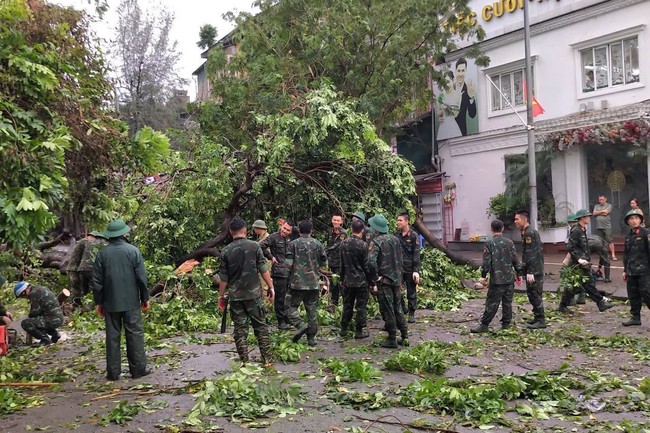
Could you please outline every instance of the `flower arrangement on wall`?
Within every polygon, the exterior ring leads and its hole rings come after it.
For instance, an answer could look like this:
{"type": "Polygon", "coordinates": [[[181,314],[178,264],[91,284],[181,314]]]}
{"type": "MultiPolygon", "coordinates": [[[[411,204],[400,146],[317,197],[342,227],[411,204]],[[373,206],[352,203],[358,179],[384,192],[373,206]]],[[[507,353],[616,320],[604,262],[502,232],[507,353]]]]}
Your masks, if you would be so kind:
{"type": "Polygon", "coordinates": [[[645,147],[650,139],[650,125],[642,119],[596,125],[552,133],[545,136],[544,140],[551,149],[558,151],[563,151],[571,149],[574,146],[587,143],[600,144],[616,142],[621,143],[628,143],[638,147],[645,147]]]}

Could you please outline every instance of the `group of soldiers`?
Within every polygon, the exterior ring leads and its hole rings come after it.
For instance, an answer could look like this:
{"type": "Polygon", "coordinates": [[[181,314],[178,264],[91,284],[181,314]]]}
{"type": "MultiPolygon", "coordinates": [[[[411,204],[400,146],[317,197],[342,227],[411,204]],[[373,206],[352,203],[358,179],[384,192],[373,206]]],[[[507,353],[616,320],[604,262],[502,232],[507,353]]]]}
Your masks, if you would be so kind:
{"type": "MultiPolygon", "coordinates": [[[[546,328],[546,323],[542,298],[543,278],[543,253],[539,233],[530,226],[527,211],[516,211],[515,224],[521,231],[522,241],[522,260],[518,258],[513,241],[502,237],[504,226],[500,219],[491,222],[492,238],[486,243],[483,255],[482,274],[483,284],[488,284],[488,292],[484,313],[478,326],[471,329],[473,333],[487,332],[500,304],[502,309],[502,329],[509,329],[512,318],[512,302],[515,282],[520,283],[525,276],[528,298],[533,308],[533,319],[528,322],[528,327],[533,329],[546,328]],[[486,278],[489,274],[490,278],[489,285],[486,278]]],[[[571,267],[577,272],[581,282],[578,287],[564,286],[558,310],[566,314],[574,314],[568,306],[585,303],[585,295],[595,302],[601,313],[613,307],[609,299],[596,289],[596,280],[611,282],[611,269],[609,255],[610,244],[604,237],[587,235],[587,227],[591,222],[592,213],[584,209],[568,216],[570,228],[567,244],[568,252],[562,267],[571,267]],[[592,251],[599,255],[598,272],[592,271],[591,256],[592,251]]],[[[650,310],[650,231],[643,226],[644,218],[642,211],[633,208],[625,215],[625,222],[631,228],[625,238],[623,266],[623,278],[626,282],[631,315],[630,319],[622,323],[623,326],[641,326],[640,312],[644,302],[650,310]]],[[[602,198],[600,205],[604,205],[602,198]]]]}
{"type": "Polygon", "coordinates": [[[266,284],[266,295],[273,303],[279,330],[294,330],[293,341],[297,342],[306,335],[308,345],[315,346],[318,329],[317,311],[320,297],[329,291],[331,307],[335,307],[343,299],[340,336],[350,337],[350,326],[354,315],[354,339],[367,338],[367,305],[371,294],[376,297],[388,336],[381,346],[397,349],[398,344],[408,345],[408,323],[414,323],[417,306],[416,288],[420,278],[420,238],[410,226],[408,213],[397,217],[397,233],[389,234],[388,220],[381,214],[373,216],[366,225],[365,215],[359,211],[352,215],[350,234],[343,227],[343,214],[333,214],[326,245],[312,237],[313,225],[308,219],[298,223],[298,237],[294,234],[295,223],[281,219],[278,232],[269,234],[265,221],[257,220],[251,225],[257,236],[257,243],[247,239],[246,223],[239,218],[232,219],[229,228],[233,241],[223,249],[219,271],[219,306],[224,312],[228,304],[235,327],[234,336],[237,351],[242,362],[248,362],[247,334],[250,323],[258,340],[263,363],[268,364],[273,362],[270,349],[269,326],[265,318],[262,283],[266,284]],[[305,324],[297,311],[304,304],[307,319],[305,324]],[[402,298],[402,286],[406,286],[407,302],[402,298]]]}

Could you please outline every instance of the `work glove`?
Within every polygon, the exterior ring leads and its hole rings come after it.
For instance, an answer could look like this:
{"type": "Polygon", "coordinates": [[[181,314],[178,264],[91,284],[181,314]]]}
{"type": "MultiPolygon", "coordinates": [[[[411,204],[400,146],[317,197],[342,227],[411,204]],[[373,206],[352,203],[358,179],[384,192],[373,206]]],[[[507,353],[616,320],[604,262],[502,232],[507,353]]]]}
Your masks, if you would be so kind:
{"type": "Polygon", "coordinates": [[[583,266],[585,266],[589,264],[589,263],[586,259],[582,259],[582,258],[578,260],[578,263],[583,266]]]}
{"type": "Polygon", "coordinates": [[[417,272],[413,272],[412,278],[416,285],[418,285],[420,281],[420,274],[417,272]]]}
{"type": "Polygon", "coordinates": [[[225,310],[227,305],[226,300],[226,298],[222,297],[221,296],[218,300],[218,307],[223,313],[225,310]]]}
{"type": "Polygon", "coordinates": [[[535,278],[533,274],[526,274],[526,279],[527,283],[531,284],[535,283],[535,278]]]}
{"type": "Polygon", "coordinates": [[[141,303],[141,311],[144,312],[148,311],[148,310],[150,306],[149,301],[143,301],[145,302],[141,303]]]}
{"type": "Polygon", "coordinates": [[[104,308],[100,305],[99,304],[96,308],[97,313],[102,317],[106,316],[105,315],[105,311],[104,308]]]}

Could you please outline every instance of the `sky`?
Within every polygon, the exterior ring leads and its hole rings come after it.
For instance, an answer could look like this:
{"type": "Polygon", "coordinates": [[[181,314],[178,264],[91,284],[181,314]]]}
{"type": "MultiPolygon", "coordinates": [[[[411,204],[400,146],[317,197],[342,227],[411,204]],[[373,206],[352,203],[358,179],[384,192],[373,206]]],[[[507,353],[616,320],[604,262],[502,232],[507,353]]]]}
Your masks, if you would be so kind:
{"type": "MultiPolygon", "coordinates": [[[[172,36],[178,43],[178,51],[182,54],[178,67],[180,76],[188,80],[187,91],[193,101],[196,93],[196,84],[191,73],[198,68],[204,60],[200,56],[202,50],[195,44],[199,39],[199,29],[204,24],[213,24],[217,29],[217,38],[221,38],[233,29],[232,24],[222,19],[223,14],[230,11],[237,12],[253,12],[252,0],[140,0],[140,5],[143,10],[155,12],[156,8],[162,6],[173,12],[175,16],[172,31],[172,36]]],[[[108,0],[109,9],[101,21],[97,20],[90,27],[95,31],[106,51],[110,40],[113,36],[117,22],[116,10],[119,4],[119,0],[108,0]]],[[[85,10],[95,17],[94,0],[48,0],[48,2],[85,10]]]]}

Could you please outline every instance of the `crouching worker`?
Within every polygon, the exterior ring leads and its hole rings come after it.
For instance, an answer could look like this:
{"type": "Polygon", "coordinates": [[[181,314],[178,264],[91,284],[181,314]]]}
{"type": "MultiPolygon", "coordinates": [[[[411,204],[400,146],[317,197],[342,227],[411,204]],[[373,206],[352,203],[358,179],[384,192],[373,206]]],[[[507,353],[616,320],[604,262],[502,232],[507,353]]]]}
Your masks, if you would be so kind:
{"type": "Polygon", "coordinates": [[[240,218],[234,218],[230,223],[229,228],[233,241],[223,249],[219,271],[219,298],[218,305],[221,311],[225,311],[227,304],[225,291],[228,287],[228,299],[232,319],[234,323],[234,338],[237,352],[242,363],[247,363],[249,359],[248,345],[247,340],[249,323],[251,323],[259,345],[263,366],[271,366],[273,362],[268,326],[265,319],[265,313],[262,298],[262,290],[259,277],[260,273],[268,286],[268,297],[272,302],[274,298],[274,288],[269,272],[270,267],[262,252],[260,245],[256,242],[246,239],[247,231],[245,222],[240,218]]]}
{"type": "Polygon", "coordinates": [[[516,275],[521,272],[521,266],[516,254],[514,243],[510,240],[502,236],[504,225],[499,219],[491,222],[492,239],[486,242],[483,254],[482,273],[482,284],[486,286],[486,276],[490,274],[490,279],[485,308],[483,315],[478,326],[469,330],[473,333],[483,333],[489,331],[489,325],[496,314],[500,304],[502,309],[502,329],[509,329],[512,319],[512,305],[514,290],[514,282],[518,279],[516,275]]]}
{"type": "Polygon", "coordinates": [[[25,332],[34,338],[40,340],[39,345],[48,345],[56,342],[60,339],[60,335],[57,330],[63,323],[63,314],[56,297],[50,289],[40,286],[33,286],[27,282],[21,281],[16,284],[14,288],[14,293],[17,298],[28,298],[31,304],[30,311],[27,318],[22,321],[21,325],[25,332]]]}

